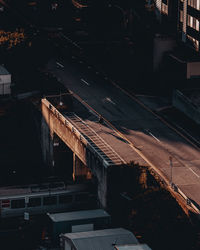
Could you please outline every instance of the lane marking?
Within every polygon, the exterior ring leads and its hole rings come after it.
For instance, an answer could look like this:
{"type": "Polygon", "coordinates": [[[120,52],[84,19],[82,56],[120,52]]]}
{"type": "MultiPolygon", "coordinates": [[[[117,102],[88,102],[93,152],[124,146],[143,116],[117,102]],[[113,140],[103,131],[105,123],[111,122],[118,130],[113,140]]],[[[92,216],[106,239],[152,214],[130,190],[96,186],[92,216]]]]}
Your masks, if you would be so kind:
{"type": "Polygon", "coordinates": [[[75,46],[80,49],[82,48],[79,46],[79,45],[69,38],[62,34],[63,37],[70,42],[75,46]]]}
{"type": "Polygon", "coordinates": [[[106,97],[105,100],[113,104],[114,105],[115,105],[117,104],[110,99],[112,98],[106,97]]]}
{"type": "Polygon", "coordinates": [[[90,84],[86,81],[83,79],[80,80],[86,84],[86,85],[90,86],[90,84]]]}
{"type": "Polygon", "coordinates": [[[60,64],[62,63],[56,62],[56,64],[62,68],[64,68],[64,65],[60,64]]]}
{"type": "Polygon", "coordinates": [[[189,168],[193,173],[195,175],[199,178],[200,178],[200,177],[193,169],[189,168]]]}
{"type": "Polygon", "coordinates": [[[145,129],[145,131],[149,133],[153,138],[159,142],[161,142],[157,137],[152,134],[149,130],[145,129]]]}

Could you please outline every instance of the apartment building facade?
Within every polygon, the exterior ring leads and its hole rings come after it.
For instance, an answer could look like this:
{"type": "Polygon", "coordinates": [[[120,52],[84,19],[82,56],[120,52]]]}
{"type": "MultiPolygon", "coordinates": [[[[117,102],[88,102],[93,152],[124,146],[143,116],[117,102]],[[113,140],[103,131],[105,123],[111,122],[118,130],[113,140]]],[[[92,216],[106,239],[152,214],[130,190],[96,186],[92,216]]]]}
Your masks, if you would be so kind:
{"type": "Polygon", "coordinates": [[[172,30],[177,32],[177,34],[180,40],[188,45],[197,51],[199,51],[200,49],[200,32],[199,34],[200,28],[200,0],[155,0],[156,13],[158,18],[162,23],[166,23],[171,24],[171,26],[172,30]]]}
{"type": "Polygon", "coordinates": [[[179,10],[178,29],[181,40],[186,43],[197,51],[199,51],[200,47],[199,48],[200,38],[200,32],[199,34],[200,26],[200,21],[199,23],[200,17],[200,0],[179,0],[179,10]]]}

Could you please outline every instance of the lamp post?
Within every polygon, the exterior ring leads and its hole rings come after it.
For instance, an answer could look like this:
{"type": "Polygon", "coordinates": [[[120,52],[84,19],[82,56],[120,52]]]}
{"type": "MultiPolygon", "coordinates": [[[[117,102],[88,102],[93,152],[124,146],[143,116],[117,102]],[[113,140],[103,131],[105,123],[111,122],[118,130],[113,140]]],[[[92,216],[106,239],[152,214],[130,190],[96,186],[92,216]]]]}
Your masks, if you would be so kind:
{"type": "Polygon", "coordinates": [[[169,159],[170,163],[170,184],[172,187],[172,177],[173,171],[172,173],[173,166],[172,162],[172,158],[170,155],[169,159]]]}

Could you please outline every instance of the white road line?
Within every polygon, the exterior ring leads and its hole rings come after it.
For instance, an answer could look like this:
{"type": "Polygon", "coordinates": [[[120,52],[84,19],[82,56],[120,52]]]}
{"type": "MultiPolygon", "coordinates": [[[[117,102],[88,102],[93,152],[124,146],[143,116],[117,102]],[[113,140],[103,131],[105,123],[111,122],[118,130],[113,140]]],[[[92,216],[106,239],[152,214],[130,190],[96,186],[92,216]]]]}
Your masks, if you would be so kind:
{"type": "Polygon", "coordinates": [[[192,174],[196,175],[199,179],[200,177],[196,172],[193,172],[195,171],[191,169],[191,168],[188,168],[194,173],[192,174]]]}
{"type": "Polygon", "coordinates": [[[107,97],[106,100],[114,105],[115,105],[117,104],[110,99],[112,98],[107,97]]]}
{"type": "Polygon", "coordinates": [[[145,129],[153,138],[159,142],[161,142],[157,137],[152,134],[149,130],[145,129]]]}
{"type": "Polygon", "coordinates": [[[64,65],[60,64],[62,63],[56,62],[56,64],[62,68],[64,68],[64,65]]]}
{"type": "Polygon", "coordinates": [[[86,84],[86,85],[90,86],[90,84],[86,81],[83,79],[80,80],[86,84]]]}

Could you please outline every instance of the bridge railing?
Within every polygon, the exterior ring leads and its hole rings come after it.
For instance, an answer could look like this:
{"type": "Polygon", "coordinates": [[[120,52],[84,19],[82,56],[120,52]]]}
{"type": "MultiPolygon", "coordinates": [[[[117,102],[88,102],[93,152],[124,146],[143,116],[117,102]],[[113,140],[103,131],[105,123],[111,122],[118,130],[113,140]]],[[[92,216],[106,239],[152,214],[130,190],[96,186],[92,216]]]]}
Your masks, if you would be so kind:
{"type": "Polygon", "coordinates": [[[42,101],[43,104],[54,114],[57,118],[58,119],[76,135],[85,146],[87,146],[89,144],[87,140],[86,139],[83,134],[78,131],[71,122],[58,111],[46,98],[43,98],[42,101]]]}
{"type": "Polygon", "coordinates": [[[88,148],[92,149],[93,152],[95,152],[95,154],[99,156],[101,160],[103,165],[104,165],[107,169],[108,165],[112,165],[113,164],[109,164],[105,159],[101,157],[97,151],[90,143],[81,132],[79,132],[75,126],[63,115],[45,98],[44,97],[41,101],[43,105],[44,104],[57,118],[58,119],[75,134],[80,141],[88,148]]]}

